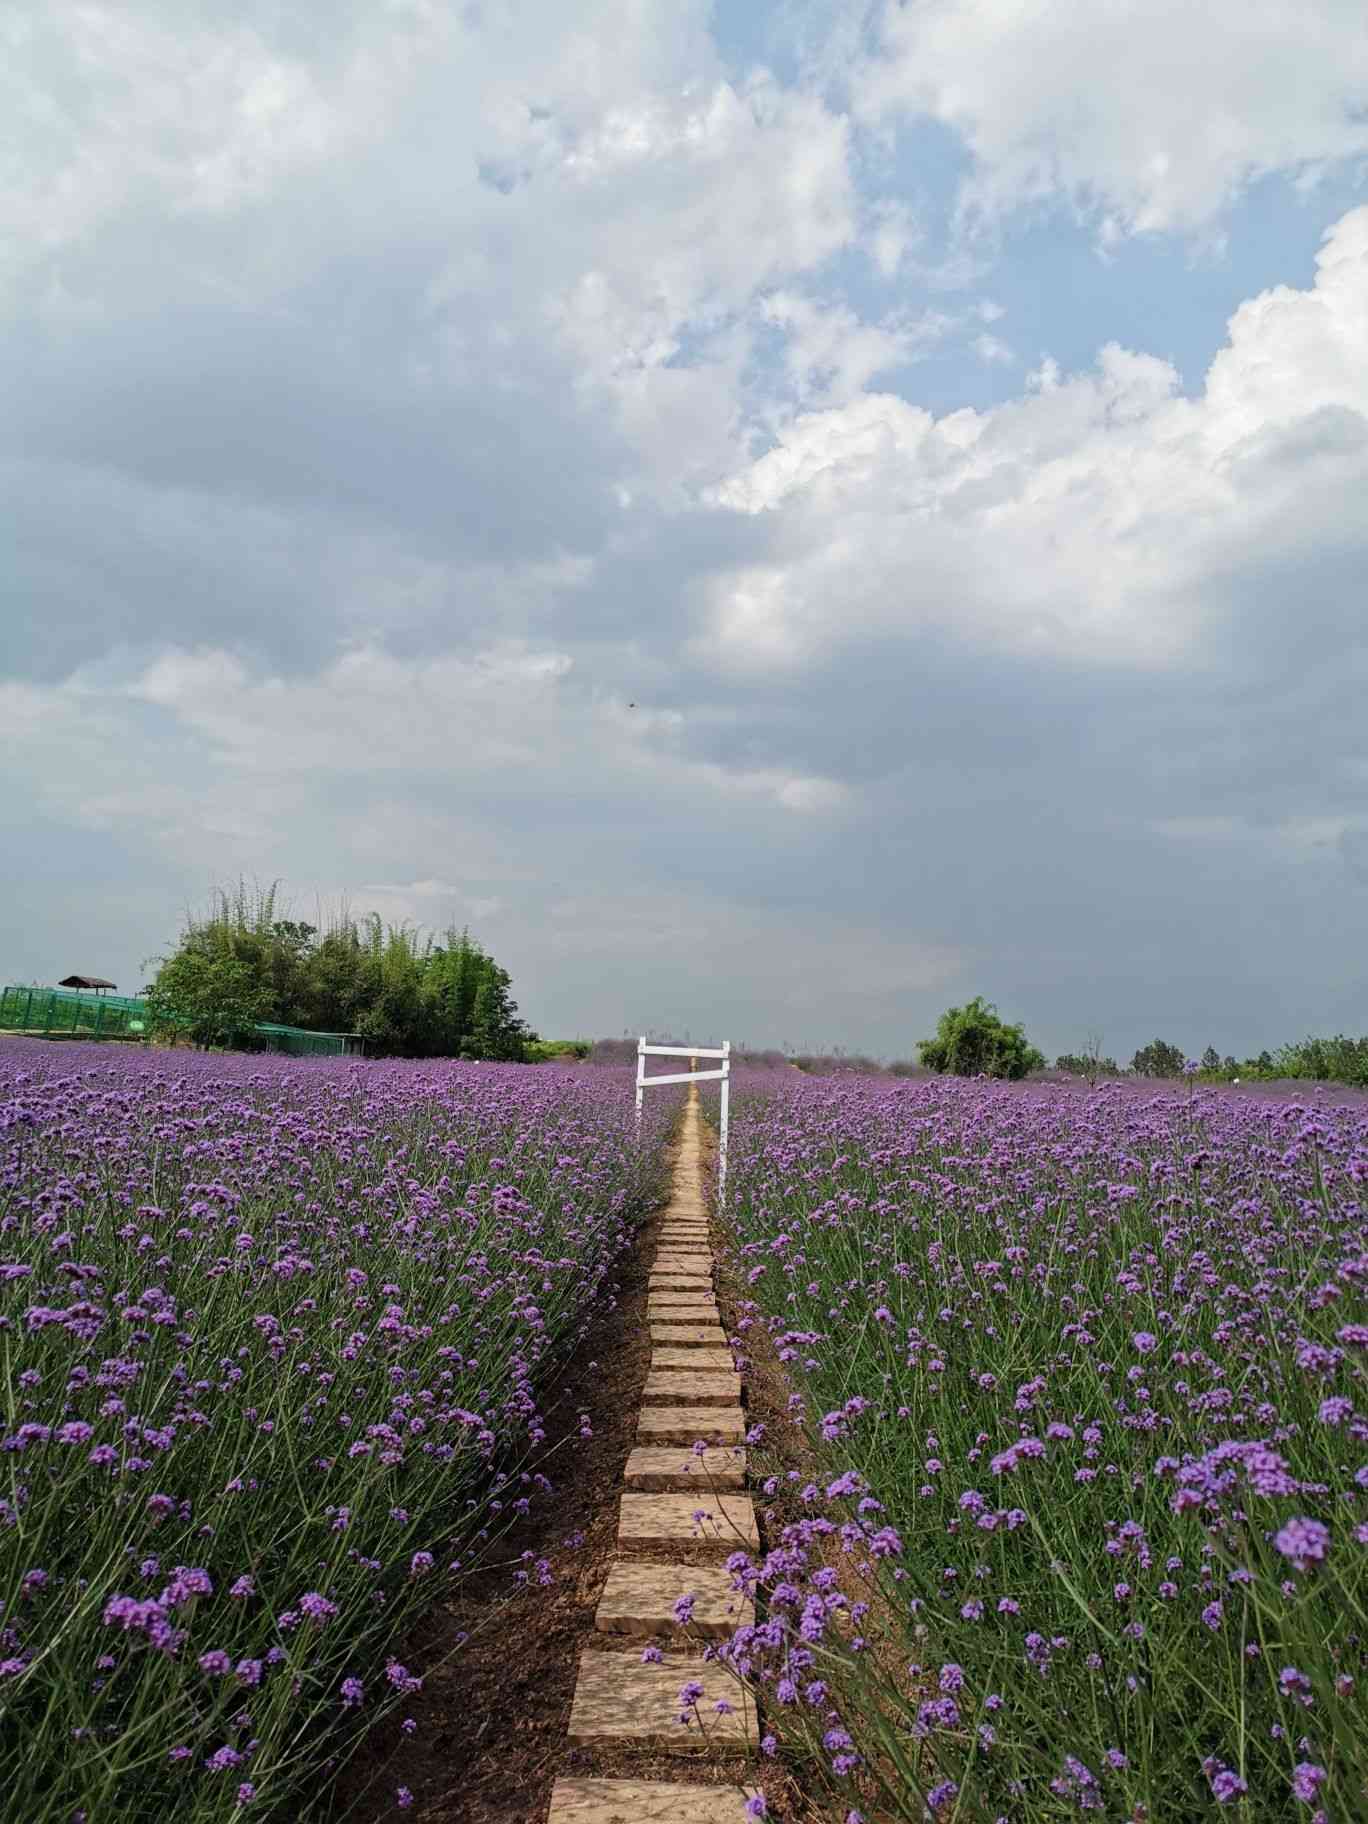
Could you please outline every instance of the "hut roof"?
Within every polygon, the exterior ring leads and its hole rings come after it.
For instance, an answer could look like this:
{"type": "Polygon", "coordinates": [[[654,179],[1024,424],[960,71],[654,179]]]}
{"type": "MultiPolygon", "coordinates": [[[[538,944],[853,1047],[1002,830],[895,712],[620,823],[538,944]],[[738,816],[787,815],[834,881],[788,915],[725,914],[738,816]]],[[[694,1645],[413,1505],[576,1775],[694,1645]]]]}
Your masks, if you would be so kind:
{"type": "Polygon", "coordinates": [[[72,975],[62,979],[58,986],[69,988],[100,990],[112,990],[116,989],[116,984],[111,981],[91,976],[77,975],[72,975]]]}

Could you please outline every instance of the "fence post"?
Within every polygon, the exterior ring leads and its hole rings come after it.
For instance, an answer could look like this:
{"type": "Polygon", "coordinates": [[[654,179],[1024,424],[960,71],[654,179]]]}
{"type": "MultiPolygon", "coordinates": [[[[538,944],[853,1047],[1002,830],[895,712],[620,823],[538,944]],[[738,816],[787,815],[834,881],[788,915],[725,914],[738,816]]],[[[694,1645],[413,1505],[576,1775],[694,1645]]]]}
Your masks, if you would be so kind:
{"type": "Polygon", "coordinates": [[[635,1099],[635,1109],[637,1136],[640,1141],[643,1111],[646,1050],[646,1038],[643,1034],[639,1037],[635,1099]]]}
{"type": "Polygon", "coordinates": [[[722,1066],[723,1074],[720,1085],[720,1106],[718,1172],[718,1199],[719,1213],[725,1208],[729,1114],[730,1040],[724,1040],[722,1066]]]}

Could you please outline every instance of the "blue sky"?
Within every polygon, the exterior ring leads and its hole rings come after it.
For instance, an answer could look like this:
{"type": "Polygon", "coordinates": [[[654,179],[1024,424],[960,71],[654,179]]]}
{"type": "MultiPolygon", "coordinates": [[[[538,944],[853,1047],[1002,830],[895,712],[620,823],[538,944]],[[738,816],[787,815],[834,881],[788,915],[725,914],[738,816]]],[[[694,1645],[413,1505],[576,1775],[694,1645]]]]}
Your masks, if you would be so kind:
{"type": "Polygon", "coordinates": [[[1361,579],[1368,570],[1368,49],[1358,0],[1248,7],[1126,0],[1098,14],[1050,0],[712,6],[706,0],[341,4],[326,37],[265,1],[20,4],[0,82],[11,142],[0,203],[4,624],[0,693],[5,853],[23,858],[0,907],[0,974],[24,981],[91,969],[134,987],[187,908],[238,873],[283,880],[301,915],[338,899],[431,926],[468,922],[509,967],[533,1023],[551,1034],[660,1027],[905,1055],[948,1002],[984,992],[1055,1052],[1098,1032],[1118,1056],[1156,1035],[1241,1053],[1308,1030],[1368,1028],[1367,641],[1361,579]]]}

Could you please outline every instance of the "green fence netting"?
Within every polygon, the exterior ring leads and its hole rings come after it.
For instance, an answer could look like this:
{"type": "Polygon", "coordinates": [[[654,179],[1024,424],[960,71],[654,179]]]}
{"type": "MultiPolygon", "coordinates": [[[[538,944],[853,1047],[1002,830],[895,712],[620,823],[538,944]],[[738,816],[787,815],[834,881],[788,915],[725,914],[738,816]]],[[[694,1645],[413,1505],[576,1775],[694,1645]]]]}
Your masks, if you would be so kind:
{"type": "MultiPolygon", "coordinates": [[[[136,1040],[148,1037],[153,1026],[145,1001],[134,997],[53,988],[8,985],[0,989],[0,1031],[136,1040]]],[[[272,1023],[260,1023],[253,1028],[254,1048],[296,1055],[341,1055],[362,1049],[355,1034],[319,1032],[272,1023]]]]}

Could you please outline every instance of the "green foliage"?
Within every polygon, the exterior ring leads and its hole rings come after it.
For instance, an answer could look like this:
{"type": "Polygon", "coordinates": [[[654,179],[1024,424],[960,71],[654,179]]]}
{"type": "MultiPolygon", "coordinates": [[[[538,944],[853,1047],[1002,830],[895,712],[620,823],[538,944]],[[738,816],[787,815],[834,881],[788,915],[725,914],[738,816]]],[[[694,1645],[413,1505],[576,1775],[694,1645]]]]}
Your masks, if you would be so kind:
{"type": "Polygon", "coordinates": [[[531,1063],[545,1063],[561,1060],[583,1061],[588,1057],[590,1050],[590,1041],[581,1039],[571,1040],[547,1040],[537,1039],[524,1043],[524,1061],[531,1063]]]}
{"type": "Polygon", "coordinates": [[[1368,1086],[1368,1037],[1357,1039],[1338,1034],[1330,1039],[1309,1038],[1280,1048],[1270,1061],[1270,1071],[1275,1076],[1301,1079],[1332,1080],[1358,1086],[1368,1086]]]}
{"type": "Polygon", "coordinates": [[[1168,1078],[1182,1075],[1186,1056],[1181,1049],[1161,1039],[1156,1039],[1136,1052],[1131,1063],[1131,1069],[1138,1075],[1157,1078],[1168,1078]]]}
{"type": "Polygon", "coordinates": [[[205,915],[188,919],[176,951],[162,959],[147,996],[161,1025],[186,1027],[202,1042],[249,1044],[252,1024],[263,1019],[319,1031],[359,1033],[371,1054],[521,1060],[533,1035],[518,1015],[509,976],[467,931],[448,930],[439,941],[407,926],[386,926],[376,914],[360,918],[343,911],[325,928],[277,916],[276,886],[251,894],[241,884],[235,893],[218,892],[205,915]]]}
{"type": "Polygon", "coordinates": [[[1023,1026],[1005,1023],[998,1015],[994,1006],[977,996],[962,1007],[951,1007],[940,1018],[935,1038],[919,1041],[918,1050],[922,1063],[932,1069],[961,1076],[986,1076],[1017,1080],[1046,1064],[1042,1053],[1026,1041],[1023,1026]]]}
{"type": "Polygon", "coordinates": [[[236,1046],[249,1042],[253,1025],[269,1016],[270,991],[248,963],[189,937],[180,950],[164,961],[146,997],[154,1035],[185,1031],[198,1044],[236,1046]]]}
{"type": "Polygon", "coordinates": [[[1121,1074],[1121,1068],[1113,1058],[1089,1051],[1081,1054],[1060,1054],[1055,1061],[1055,1068],[1085,1078],[1091,1082],[1102,1076],[1117,1076],[1121,1074]]]}

